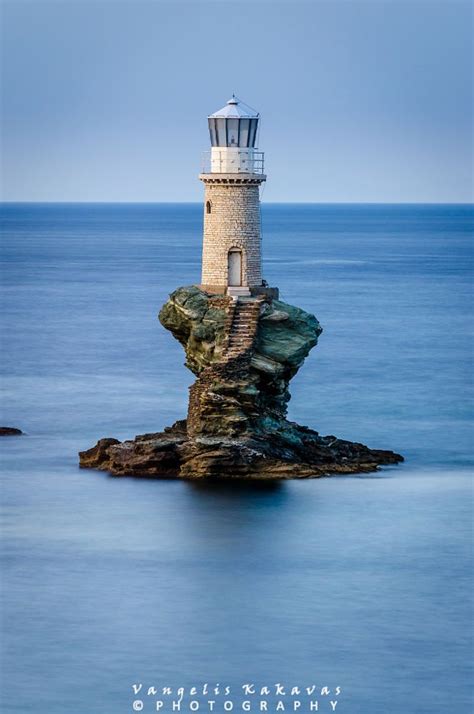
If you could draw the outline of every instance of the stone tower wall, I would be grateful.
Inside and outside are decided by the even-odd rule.
[[[200,175],[205,185],[203,253],[202,258],[202,285],[210,287],[226,287],[228,283],[228,253],[233,247],[242,250],[242,286],[260,286],[262,282],[259,185],[264,178],[246,181],[237,179],[219,180],[214,177],[208,179],[206,175]],[[212,212],[207,212],[208,201]]]

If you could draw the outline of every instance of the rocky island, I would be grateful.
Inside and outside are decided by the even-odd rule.
[[[133,440],[122,442],[110,438],[102,439],[92,448],[80,453],[80,467],[105,470],[116,476],[138,476],[172,478],[235,478],[288,479],[373,471],[383,464],[395,464],[404,459],[391,451],[377,450],[332,436],[321,436],[317,432],[286,420],[290,381],[316,343],[322,330],[316,318],[301,309],[264,294],[236,300],[228,296],[210,294],[195,286],[178,288],[162,308],[159,317],[162,324],[183,346],[186,356],[186,366],[198,377],[191,387],[187,419],[177,422],[162,432],[140,435]]]
[[[289,383],[315,345],[322,330],[316,318],[303,310],[280,301],[278,288],[268,286],[262,275],[260,195],[260,186],[265,181],[263,152],[256,150],[259,120],[259,113],[233,96],[223,108],[208,117],[211,148],[209,165],[199,177],[205,187],[201,284],[175,289],[159,314],[160,321],[184,347],[187,365],[197,378],[191,387],[187,417],[161,432],[141,435],[123,443],[111,438],[101,439],[95,447],[80,453],[80,467],[103,469],[117,476],[176,477],[189,479],[218,478],[288,479],[373,471],[383,464],[395,464],[403,459],[392,451],[372,450],[363,445],[328,436],[288,421]]]

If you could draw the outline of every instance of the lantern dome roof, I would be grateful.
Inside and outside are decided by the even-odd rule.
[[[234,95],[230,98],[224,107],[209,116],[209,118],[254,118],[259,117],[259,113],[255,110],[244,103]]]

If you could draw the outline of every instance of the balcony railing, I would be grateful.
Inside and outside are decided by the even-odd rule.
[[[247,152],[242,151],[237,154],[229,154],[224,148],[221,152],[214,149],[212,152],[208,151],[203,154],[202,167],[202,173],[211,173],[264,174],[264,152],[257,151]]]

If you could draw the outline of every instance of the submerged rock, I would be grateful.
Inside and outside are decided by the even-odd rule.
[[[142,435],[121,443],[114,439],[101,439],[95,447],[80,453],[80,467],[105,469],[115,475],[194,478],[244,478],[277,479],[316,477],[324,475],[374,471],[382,464],[393,464],[403,460],[401,456],[389,451],[372,450],[364,445],[326,436],[286,420],[289,397],[289,383],[317,342],[322,330],[316,318],[303,310],[265,295],[233,301],[231,297],[209,294],[193,286],[177,289],[160,311],[159,320],[184,347],[187,366],[198,378],[191,387],[187,419],[179,422],[159,433]]]

